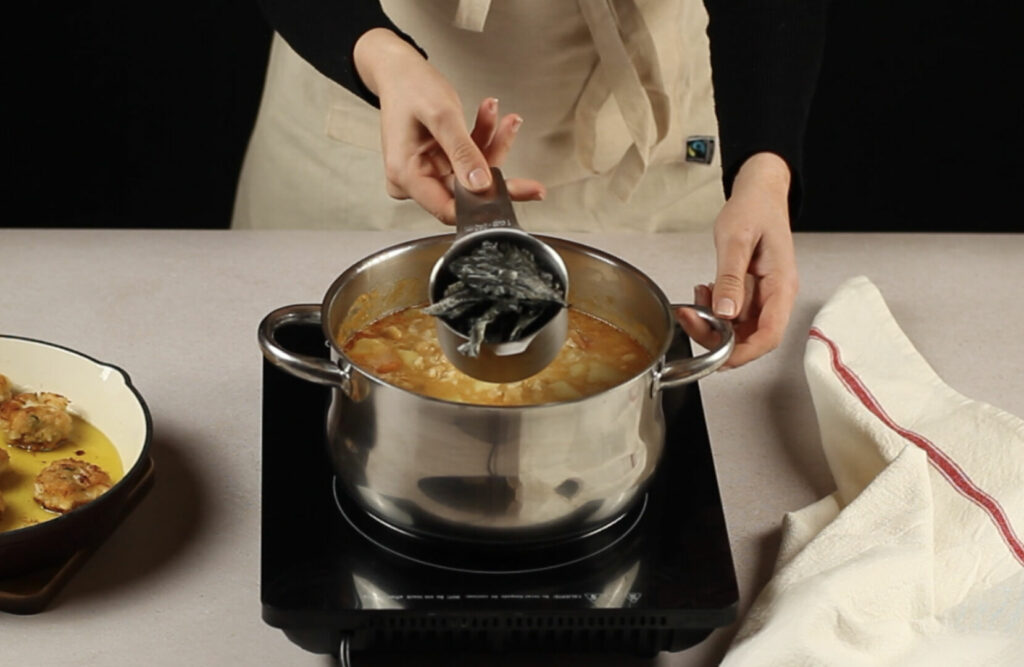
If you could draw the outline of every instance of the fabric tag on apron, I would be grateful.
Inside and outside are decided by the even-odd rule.
[[[685,161],[705,164],[711,164],[714,154],[715,138],[710,136],[691,136],[686,139]]]

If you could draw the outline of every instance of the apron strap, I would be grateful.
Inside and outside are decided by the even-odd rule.
[[[459,0],[453,23],[457,28],[477,32],[482,32],[490,8],[491,0]]]
[[[581,94],[575,113],[575,127],[578,157],[582,165],[595,173],[594,161],[597,115],[609,96],[613,96],[632,139],[632,144],[614,169],[609,188],[621,199],[628,200],[646,171],[654,151],[667,134],[670,120],[670,98],[665,85],[653,39],[635,0],[578,0],[579,7],[591,34],[599,59]]]

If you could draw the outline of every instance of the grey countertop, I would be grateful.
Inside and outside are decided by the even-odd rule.
[[[45,612],[31,616],[0,614],[3,663],[31,665],[112,665],[324,665],[330,658],[305,652],[261,620],[259,582],[261,354],[256,342],[256,326],[268,311],[286,304],[319,302],[333,278],[355,261],[385,246],[418,236],[401,232],[248,232],[226,231],[0,230],[0,332],[58,343],[126,369],[153,413],[156,483],[151,492],[77,574]],[[1024,235],[799,234],[796,239],[802,289],[784,343],[774,353],[752,364],[700,381],[744,611],[771,575],[783,514],[808,504],[833,490],[801,364],[807,331],[817,310],[846,278],[864,274],[878,286],[902,328],[941,377],[960,393],[1024,416]],[[616,254],[650,275],[674,302],[690,302],[694,283],[713,279],[714,257],[709,234],[565,236]],[[618,656],[501,656],[486,659],[489,665],[716,665],[738,626],[720,629],[694,648],[648,661]],[[454,663],[455,657],[355,655],[355,665],[437,665]],[[461,656],[464,665],[484,661],[480,656]]]

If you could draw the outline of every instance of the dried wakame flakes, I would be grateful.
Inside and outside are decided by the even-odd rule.
[[[470,339],[458,347],[459,352],[470,357],[478,356],[481,344],[513,342],[534,331],[533,325],[541,326],[558,310],[566,305],[564,291],[551,273],[543,270],[532,253],[514,244],[498,241],[484,241],[471,252],[452,261],[449,268],[456,278],[445,290],[442,298],[424,310],[427,314],[443,318],[450,326]]]

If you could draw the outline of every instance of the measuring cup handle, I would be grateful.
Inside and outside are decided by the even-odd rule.
[[[690,304],[672,304],[671,309],[674,313],[679,307],[693,310],[699,317],[711,325],[713,329],[719,333],[721,339],[718,346],[701,355],[666,361],[659,373],[655,377],[655,391],[696,381],[716,371],[727,361],[735,346],[735,338],[731,322],[717,317],[708,308]],[[677,321],[676,326],[680,326]]]
[[[456,178],[454,184],[454,193],[456,204],[456,239],[465,235],[487,229],[500,228],[520,228],[516,218],[502,173],[497,167],[491,167],[492,177],[492,186],[487,190],[479,193],[468,191]]]
[[[276,366],[301,379],[319,384],[338,386],[348,394],[351,390],[351,378],[350,367],[342,368],[332,361],[316,357],[291,352],[278,343],[276,333],[281,327],[294,324],[310,324],[321,325],[321,306],[317,304],[305,304],[281,307],[267,314],[258,327],[258,341],[266,359]]]

